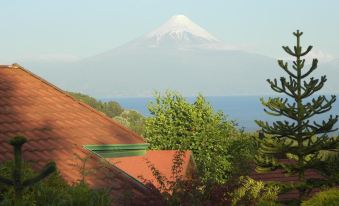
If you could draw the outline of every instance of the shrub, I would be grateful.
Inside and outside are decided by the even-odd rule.
[[[66,183],[59,173],[54,173],[39,183],[33,186],[28,188],[23,191],[23,198],[22,205],[25,206],[107,206],[111,204],[111,201],[108,192],[104,190],[95,190],[90,188],[87,184],[80,182],[76,184],[71,186]],[[13,205],[14,192],[12,188],[5,186],[7,185],[0,184],[0,206],[8,206]],[[11,177],[11,170],[13,163],[11,160],[0,165],[0,175],[6,177]],[[36,174],[31,168],[31,164],[24,162],[22,170],[24,178],[28,178],[32,177]]]
[[[242,185],[231,194],[232,198],[232,204],[233,206],[237,205],[237,206],[241,205],[262,206],[272,206],[279,205],[276,203],[278,196],[278,194],[280,190],[278,186],[272,185],[268,185],[261,181],[257,181],[252,179],[249,177],[241,177],[240,180],[240,185]]]
[[[318,193],[310,199],[306,201],[305,201],[300,205],[305,206],[338,206],[339,204],[339,189],[337,188],[331,188],[331,189],[324,191]]]

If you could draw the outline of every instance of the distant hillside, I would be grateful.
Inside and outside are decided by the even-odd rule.
[[[102,112],[103,113],[109,117],[112,118],[117,121],[121,124],[129,128],[139,134],[143,134],[144,124],[144,119],[145,119],[139,112],[132,110],[126,110],[122,108],[118,102],[112,101],[102,102],[104,101],[99,101],[92,97],[81,93],[70,92],[66,92],[78,100],[83,102],[87,104],[98,111]]]
[[[152,96],[155,90],[162,91],[169,89],[178,91],[185,96],[193,96],[199,93],[209,96],[254,95],[273,94],[266,81],[267,78],[278,78],[285,73],[277,64],[277,59],[250,52],[229,45],[219,40],[207,31],[183,15],[179,15],[171,18],[160,27],[146,34],[119,47],[100,54],[89,57],[73,63],[27,63],[23,64],[29,69],[65,90],[78,91],[100,98],[117,97],[139,97]],[[314,75],[328,75],[328,81],[322,91],[326,93],[337,93],[339,86],[338,78],[339,74],[339,60],[325,63],[320,60],[318,69]],[[276,50],[281,50],[281,55],[285,54],[280,45],[276,45]],[[311,63],[307,60],[306,64]]]

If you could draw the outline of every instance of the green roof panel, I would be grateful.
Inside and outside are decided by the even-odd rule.
[[[100,145],[86,145],[83,147],[91,151],[97,155],[103,158],[127,157],[132,156],[141,156],[145,155],[146,151],[147,147],[148,149],[149,144],[145,143],[146,144],[120,144]]]

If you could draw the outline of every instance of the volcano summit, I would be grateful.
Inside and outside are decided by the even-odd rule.
[[[273,58],[245,51],[229,45],[215,37],[206,30],[183,15],[175,15],[170,18],[163,25],[144,35],[121,46],[100,54],[82,60],[75,63],[47,65],[37,64],[27,64],[33,71],[66,90],[83,92],[96,97],[110,97],[127,96],[131,97],[142,96],[151,96],[155,91],[176,90],[187,96],[193,96],[200,92],[204,95],[209,96],[248,95],[261,95],[271,92],[265,80],[270,77],[277,77],[282,74],[276,62]],[[339,83],[330,78],[327,85],[330,90],[339,87]],[[324,68],[319,71],[330,76],[335,74],[334,70],[328,69]],[[230,32],[229,35],[237,35]],[[281,48],[277,44],[277,49]]]

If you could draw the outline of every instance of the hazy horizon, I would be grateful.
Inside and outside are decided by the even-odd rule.
[[[119,2],[115,1],[71,1],[61,0],[56,2],[46,1],[8,1],[2,2],[1,23],[3,31],[1,41],[0,62],[5,63],[32,61],[74,61],[102,53],[118,47],[142,35],[159,26],[173,15],[182,14],[187,16],[208,30],[215,36],[229,45],[236,46],[248,51],[275,58],[284,57],[280,45],[295,43],[290,35],[294,30],[299,29],[305,32],[303,43],[315,45],[314,55],[326,62],[339,57],[339,44],[337,40],[339,33],[339,27],[335,26],[339,21],[339,14],[337,10],[339,2],[334,0],[316,1],[309,2],[305,0],[295,2],[291,0],[265,1],[218,1],[198,2],[193,0],[164,2],[151,0],[136,2],[131,0]]]
[[[293,47],[296,41],[292,33],[298,29],[304,32],[301,42],[304,49],[309,45],[314,45],[313,49],[305,58],[307,67],[313,58],[319,58],[319,68],[311,75],[317,78],[321,75],[327,75],[328,79],[322,92],[327,94],[338,93],[339,59],[339,27],[335,26],[339,21],[339,14],[336,10],[339,6],[339,1],[330,0],[309,2],[305,0],[295,2],[291,0],[264,1],[218,1],[198,2],[193,0],[164,2],[152,0],[135,2],[131,0],[121,2],[98,0],[100,1],[69,1],[61,0],[57,2],[35,0],[27,2],[12,1],[2,3],[3,10],[0,16],[3,31],[0,40],[0,64],[10,64],[16,62],[64,90],[80,92],[99,98],[116,97],[150,97],[155,91],[176,90],[186,96],[193,96],[199,93],[209,96],[232,96],[271,95],[272,91],[265,80],[278,78],[284,74],[277,64],[276,59],[292,60],[280,47],[286,45]]]

